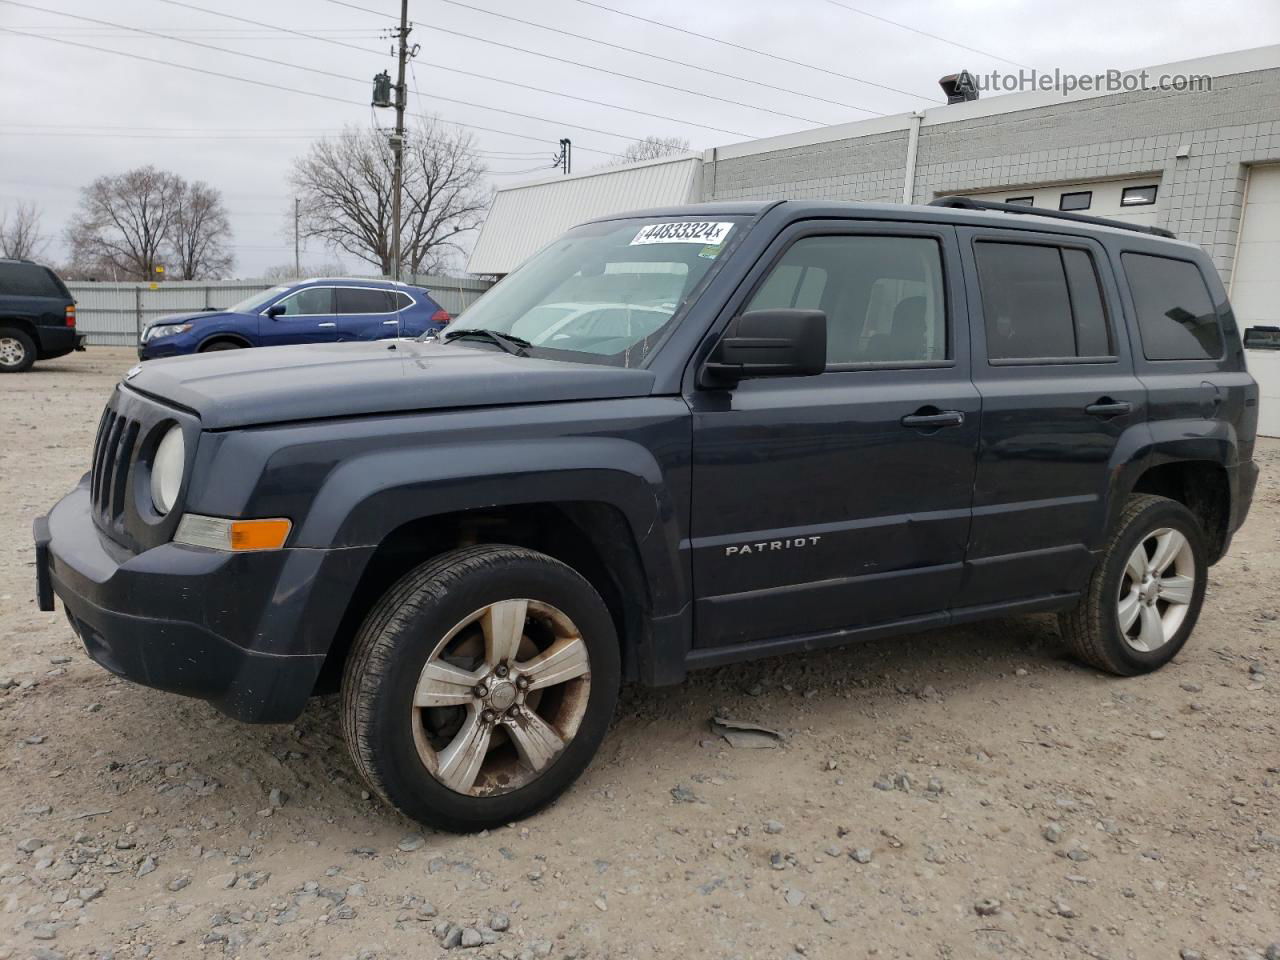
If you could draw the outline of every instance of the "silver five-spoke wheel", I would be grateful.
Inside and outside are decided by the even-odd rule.
[[[413,733],[419,757],[434,777],[450,790],[469,796],[491,796],[521,788],[549,767],[575,736],[586,712],[590,690],[590,656],[578,629],[568,616],[550,604],[524,599],[508,599],[476,610],[449,631],[430,654],[419,676],[413,699]]]
[[[1155,530],[1141,540],[1128,557],[1118,596],[1118,622],[1125,642],[1135,650],[1146,653],[1154,652],[1172,639],[1183,623],[1193,596],[1195,584],[1195,559],[1187,538],[1178,530],[1167,527]]]

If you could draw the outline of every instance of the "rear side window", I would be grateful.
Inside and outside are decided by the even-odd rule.
[[[1083,250],[1053,246],[997,242],[978,242],[975,246],[986,331],[988,358],[994,360],[1064,359],[1086,357],[1110,357],[1114,353],[1105,306],[1092,256]]]
[[[393,310],[391,293],[385,290],[369,288],[337,288],[336,293],[336,312],[340,314],[364,314],[387,313]]]
[[[57,277],[48,268],[28,263],[0,263],[0,294],[14,296],[40,297],[68,299],[69,295]]]
[[[395,294],[395,305],[394,309],[398,310],[402,310],[411,306],[414,302],[410,296],[402,291]]]
[[[1219,319],[1199,267],[1193,262],[1144,254],[1124,253],[1122,260],[1137,313],[1144,354],[1150,360],[1188,360],[1217,359],[1223,354],[1223,338]]]

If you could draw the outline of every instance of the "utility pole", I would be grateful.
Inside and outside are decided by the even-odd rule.
[[[398,74],[395,92],[395,109],[396,117],[395,130],[390,140],[394,161],[392,211],[392,279],[399,281],[401,269],[401,198],[403,174],[404,124],[407,96],[405,73],[409,50],[407,39],[411,29],[408,22],[408,0],[401,0],[400,24],[397,33]]]
[[[559,160],[563,174],[567,175],[571,173],[571,156],[572,146],[570,138],[561,138],[559,142],[561,149]]]
[[[300,214],[300,198],[295,197],[294,211],[295,267],[295,277],[299,279],[301,275],[300,268],[300,247],[299,236]]]

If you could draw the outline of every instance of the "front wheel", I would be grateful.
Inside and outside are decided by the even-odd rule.
[[[616,703],[621,678],[618,641],[609,612],[592,586],[571,568],[534,550],[487,544],[451,551],[416,568],[391,587],[363,624],[347,661],[342,684],[343,731],[357,768],[376,793],[410,817],[428,825],[459,831],[486,829],[524,817],[557,798],[586,767],[604,737]]]
[[[1134,495],[1129,499],[1081,601],[1073,610],[1059,615],[1060,630],[1077,658],[1116,675],[1129,676],[1154,670],[1171,660],[1186,642],[1198,618],[1206,589],[1208,564],[1205,535],[1195,515],[1180,503],[1156,495]]]

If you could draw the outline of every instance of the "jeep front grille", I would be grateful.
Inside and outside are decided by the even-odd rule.
[[[118,413],[108,405],[101,420],[94,448],[90,488],[93,507],[102,526],[106,528],[120,528],[123,523],[128,478],[141,424]]]

